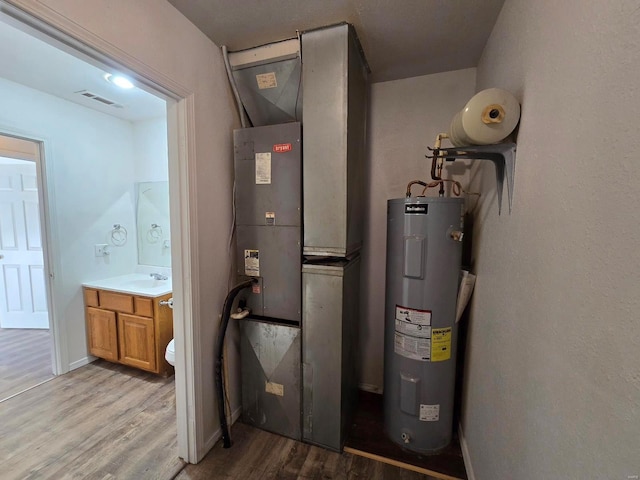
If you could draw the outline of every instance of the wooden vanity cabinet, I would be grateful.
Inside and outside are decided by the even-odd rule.
[[[116,318],[116,313],[114,312],[91,307],[87,307],[86,312],[86,316],[88,332],[89,348],[91,354],[112,361],[118,362],[118,342]]]
[[[171,293],[158,297],[147,297],[84,287],[84,293],[89,351],[93,355],[107,360],[124,364],[144,370],[165,375],[172,373],[173,367],[167,363],[164,356],[166,347],[173,337],[173,322],[171,309],[167,306],[161,306],[160,301],[170,299]]]

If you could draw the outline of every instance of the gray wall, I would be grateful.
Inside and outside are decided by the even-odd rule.
[[[475,254],[478,279],[472,309],[463,418],[464,433],[476,479],[625,479],[640,474],[640,328],[637,320],[640,309],[640,187],[640,137],[638,130],[640,103],[640,11],[637,0],[567,0],[562,2],[507,0],[477,69],[477,88],[504,87],[515,93],[524,105],[518,140],[513,214],[498,216],[494,194],[483,195],[475,239]],[[478,180],[488,194],[495,183],[491,167],[479,171]]]
[[[475,91],[475,68],[375,84],[371,85],[368,137],[368,160],[366,164],[366,201],[362,275],[362,293],[360,341],[360,376],[361,388],[381,392],[383,384],[383,359],[386,235],[386,203],[388,199],[403,197],[408,182],[415,179],[430,180],[430,161],[424,158],[428,145],[433,145],[436,135],[441,132],[446,132],[455,113],[462,108]],[[414,195],[420,194],[420,188],[415,188]],[[463,167],[458,173],[466,173]]]

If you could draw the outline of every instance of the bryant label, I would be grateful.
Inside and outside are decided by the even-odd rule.
[[[405,214],[428,214],[428,204],[405,204]]]
[[[292,150],[292,145],[291,143],[288,143],[284,144],[277,144],[273,145],[273,152],[278,153],[283,153],[288,152]]]

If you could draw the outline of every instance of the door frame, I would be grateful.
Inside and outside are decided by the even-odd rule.
[[[36,179],[38,191],[38,205],[42,248],[49,327],[51,334],[51,343],[52,347],[51,360],[52,374],[57,375],[63,371],[64,360],[60,355],[64,350],[66,354],[66,339],[60,332],[60,325],[53,320],[55,316],[53,291],[54,267],[51,244],[51,227],[49,219],[52,208],[49,201],[51,198],[47,188],[45,158],[44,154],[45,140],[35,136],[16,131],[0,126],[0,136],[29,142],[37,146],[37,155],[23,154],[13,151],[0,151],[0,156],[34,162],[36,167]]]
[[[191,463],[198,462],[198,441],[196,425],[201,413],[195,408],[198,390],[196,380],[200,369],[195,361],[194,348],[194,307],[198,305],[197,290],[199,284],[197,250],[192,244],[197,239],[195,209],[188,207],[196,203],[195,186],[195,111],[194,92],[170,78],[55,12],[39,2],[30,2],[28,7],[22,7],[17,0],[0,0],[0,14],[5,14],[13,25],[81,59],[104,68],[112,68],[128,75],[139,85],[167,101],[167,122],[168,132],[171,247],[174,308],[174,335],[176,347],[175,377],[178,456]],[[56,342],[57,358],[63,367],[57,373],[68,371],[67,347],[63,339],[64,335],[57,335]],[[50,320],[57,330],[61,330],[60,319],[53,315]],[[57,246],[55,239],[49,238],[52,242],[49,251],[55,257]],[[43,139],[44,153],[47,148],[47,140]],[[33,135],[26,132],[26,138],[38,138]],[[47,204],[49,209],[56,207],[52,203]]]

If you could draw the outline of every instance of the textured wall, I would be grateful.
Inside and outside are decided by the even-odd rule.
[[[477,69],[477,89],[500,86],[514,92],[522,101],[523,111],[519,133],[513,215],[497,215],[492,166],[478,171],[477,182],[485,193],[477,220],[475,254],[478,279],[472,310],[464,402],[463,426],[476,479],[625,479],[640,474],[640,326],[637,319],[640,308],[640,188],[640,137],[638,130],[640,103],[640,9],[636,0],[568,0],[563,2],[507,0]]]
[[[431,163],[424,158],[428,145],[433,145],[436,135],[447,130],[450,122],[455,113],[462,108],[475,91],[475,68],[375,84],[371,85],[368,137],[368,160],[366,164],[366,187],[365,234],[363,251],[362,282],[362,309],[360,334],[361,354],[361,383],[368,389],[381,390],[383,385],[383,359],[386,252],[386,207],[388,199],[403,197],[408,182],[415,179],[429,180]],[[464,166],[455,170],[459,174],[465,174]],[[414,194],[420,194],[420,189],[415,187]]]

